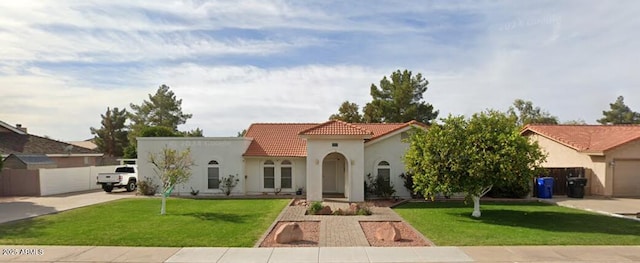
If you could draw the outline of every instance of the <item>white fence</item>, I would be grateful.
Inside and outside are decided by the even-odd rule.
[[[40,195],[42,196],[59,194],[97,189],[101,186],[96,184],[96,177],[98,173],[103,173],[114,172],[117,166],[91,166],[89,167],[65,168],[43,169],[39,169],[40,183]]]

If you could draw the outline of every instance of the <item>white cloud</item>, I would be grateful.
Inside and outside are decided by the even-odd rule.
[[[391,2],[310,2],[248,0],[230,3],[218,1],[116,1],[2,1],[0,5],[0,82],[2,89],[0,120],[10,123],[22,123],[34,133],[71,140],[89,138],[89,126],[99,126],[99,116],[109,106],[125,107],[131,102],[138,104],[164,82],[183,100],[184,111],[195,115],[182,129],[203,128],[206,135],[233,135],[253,122],[320,122],[336,111],[342,101],[347,99],[362,105],[369,100],[368,87],[393,71],[406,68],[423,74],[431,83],[425,97],[445,117],[448,113],[469,114],[488,108],[505,109],[517,98],[528,99],[563,120],[580,118],[593,123],[619,94],[632,109],[640,112],[640,76],[636,73],[640,59],[640,36],[636,33],[640,20],[636,19],[640,6],[634,2],[456,2],[403,3]]]

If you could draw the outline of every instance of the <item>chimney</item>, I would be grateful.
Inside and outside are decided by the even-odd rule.
[[[19,130],[24,131],[22,132],[27,133],[27,129],[26,127],[22,127],[22,124],[16,124],[16,128]]]

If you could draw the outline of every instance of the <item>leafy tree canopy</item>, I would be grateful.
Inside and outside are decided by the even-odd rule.
[[[598,123],[605,124],[640,124],[640,113],[632,111],[624,102],[624,96],[619,96],[614,103],[610,103],[610,110],[602,112],[604,116],[603,118],[597,120]]]
[[[515,118],[516,118],[516,122],[519,126],[523,126],[529,124],[541,123],[542,124],[558,124],[558,118],[549,114],[548,112],[542,110],[538,107],[534,107],[532,101],[525,101],[521,99],[516,99],[513,104],[514,105],[507,110],[508,114]]]
[[[404,156],[404,160],[407,171],[413,174],[415,192],[421,193],[427,198],[433,198],[440,193],[447,195],[454,193],[463,192],[474,201],[474,211],[472,215],[476,217],[480,217],[479,199],[490,190],[493,185],[501,183],[527,183],[535,174],[534,169],[538,167],[545,158],[538,145],[519,134],[519,127],[511,116],[497,111],[488,111],[475,114],[468,120],[461,116],[450,116],[442,120],[444,124],[431,126],[427,132],[421,129],[415,129],[410,139],[410,147]]]
[[[372,101],[366,104],[364,108],[364,122],[374,122],[401,123],[416,120],[428,124],[437,117],[439,111],[434,111],[433,106],[423,101],[423,95],[427,89],[428,81],[422,77],[420,73],[413,75],[411,71],[407,70],[402,71],[398,70],[388,78],[385,75],[377,87],[374,83],[370,88],[370,93],[372,97]]]
[[[339,109],[337,114],[334,114],[329,117],[330,120],[340,120],[349,123],[360,123],[364,120],[362,116],[359,111],[359,106],[355,103],[353,103],[348,101],[344,101],[341,105]]]
[[[366,122],[367,123],[378,123],[382,122],[391,123],[402,123],[415,120],[428,124],[437,117],[438,111],[433,109],[432,105],[423,101],[423,95],[427,89],[428,81],[422,77],[420,73],[413,75],[411,71],[405,70],[404,71],[396,70],[388,79],[385,75],[380,82],[379,87],[372,83],[370,88],[371,102],[367,103],[363,109],[364,114],[360,114],[359,105],[345,100],[338,109],[338,113],[330,116],[329,119],[334,119],[352,123]]]
[[[142,104],[138,105],[131,103],[130,106],[133,112],[130,117],[135,126],[160,126],[167,127],[177,132],[177,126],[186,123],[186,121],[192,117],[192,114],[186,114],[182,112],[181,103],[182,105],[182,99],[177,99],[173,91],[171,91],[169,86],[163,84],[158,89],[154,95],[149,94],[149,100],[144,100]]]
[[[98,150],[109,156],[115,156],[119,157],[124,155],[124,149],[128,146],[129,142],[127,137],[128,131],[125,123],[127,119],[127,113],[126,109],[120,110],[116,107],[112,109],[108,108],[105,114],[101,114],[102,121],[101,122],[101,127],[97,129],[91,126],[90,131],[94,135],[94,140],[98,148]]]

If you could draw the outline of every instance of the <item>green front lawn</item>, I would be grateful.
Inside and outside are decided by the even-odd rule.
[[[120,200],[13,223],[0,224],[0,244],[49,245],[90,245],[113,246],[148,246],[185,247],[198,246],[251,247],[266,230],[289,201],[284,199],[224,200],[199,200],[171,198],[167,200],[167,215],[159,216],[161,200],[156,198],[142,198]]]
[[[504,245],[640,245],[640,222],[618,218],[567,208],[535,202],[519,202],[509,203],[487,202],[481,203],[482,218],[476,219],[471,217],[472,203],[465,204],[461,202],[430,202],[426,203],[409,203],[393,209],[415,228],[437,245],[442,246]]]

